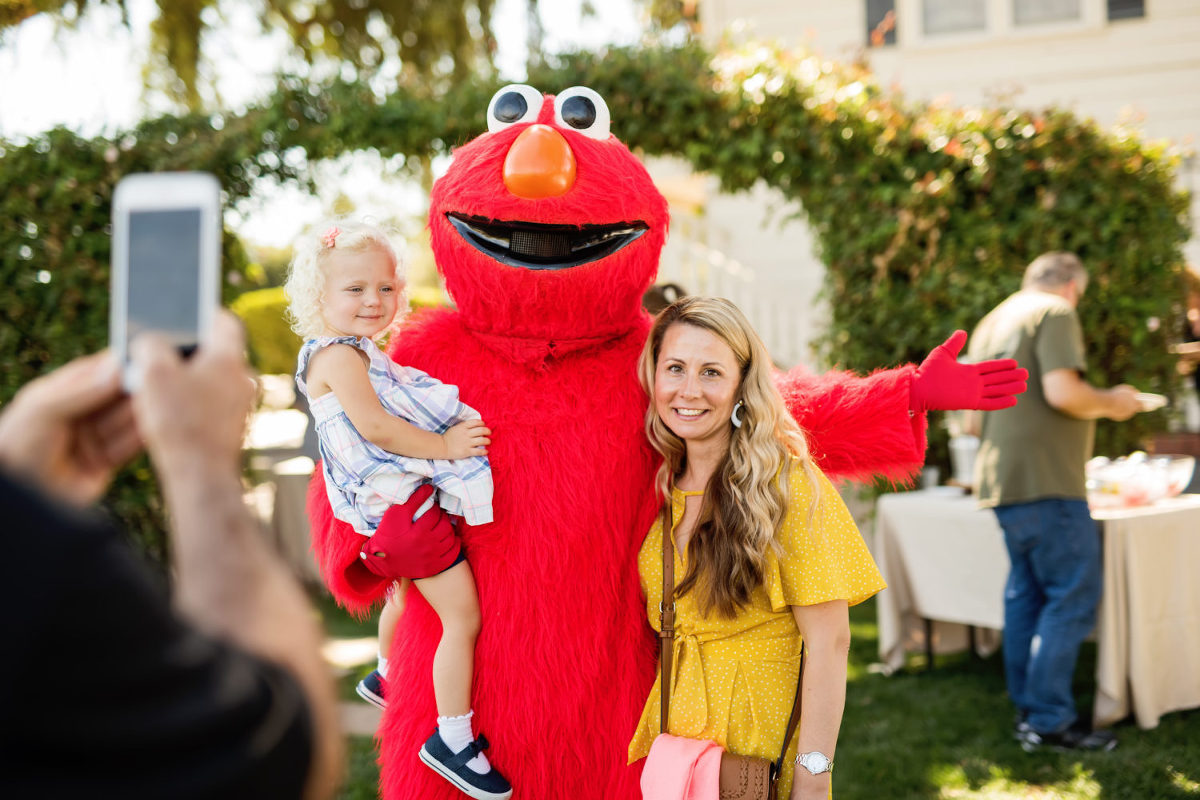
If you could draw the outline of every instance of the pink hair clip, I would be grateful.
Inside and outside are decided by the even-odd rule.
[[[326,248],[332,249],[335,247],[337,238],[341,232],[337,226],[331,226],[321,237],[321,241]]]

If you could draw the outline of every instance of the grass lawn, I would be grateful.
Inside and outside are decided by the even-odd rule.
[[[337,800],[376,800],[378,796],[379,769],[376,763],[376,755],[374,738],[365,736],[350,736],[347,741],[347,773],[344,787]]]
[[[1154,731],[1142,731],[1130,722],[1116,727],[1121,744],[1110,754],[1024,753],[1011,736],[1012,709],[1006,697],[999,653],[981,662],[964,656],[940,656],[933,672],[925,672],[922,656],[910,657],[908,671],[888,677],[867,670],[878,659],[874,601],[851,610],[854,643],[851,654],[847,704],[836,756],[834,791],[838,800],[904,800],[924,798],[971,798],[1006,800],[1011,798],[1149,800],[1200,797],[1200,711],[1169,713]],[[340,800],[373,800],[378,779],[372,738],[350,737],[348,779]],[[1085,645],[1076,676],[1077,695],[1089,707],[1094,686],[1095,646]],[[336,621],[344,637],[358,630],[374,631],[373,625]],[[337,620],[339,614],[325,611],[326,619]]]
[[[839,740],[834,785],[838,800],[862,800],[920,798],[1037,798],[1151,800],[1162,798],[1200,798],[1200,712],[1178,712],[1165,716],[1157,729],[1143,732],[1130,722],[1115,727],[1121,742],[1114,752],[1091,754],[1040,752],[1027,755],[1011,737],[1013,710],[1006,696],[1000,653],[981,661],[962,656],[938,657],[934,671],[924,672],[924,657],[910,657],[909,671],[889,677],[866,673],[865,666],[877,660],[877,633],[873,601],[852,609],[853,645],[846,711]],[[1088,714],[1094,688],[1095,646],[1092,642],[1084,645],[1076,675],[1076,694]]]

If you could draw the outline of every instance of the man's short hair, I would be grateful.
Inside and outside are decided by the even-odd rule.
[[[1042,254],[1029,264],[1024,274],[1022,288],[1060,289],[1073,281],[1077,282],[1081,291],[1085,288],[1088,280],[1088,273],[1080,259],[1073,253],[1062,251],[1053,251]]]

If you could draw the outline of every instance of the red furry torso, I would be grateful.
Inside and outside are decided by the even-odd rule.
[[[494,744],[488,755],[514,785],[516,798],[637,798],[638,766],[626,767],[626,746],[654,676],[655,643],[645,619],[635,557],[653,514],[652,479],[657,463],[641,431],[647,401],[636,380],[635,364],[646,334],[644,326],[611,343],[530,367],[499,357],[464,329],[454,313],[427,316],[402,334],[392,357],[459,386],[462,399],[481,413],[493,432],[489,454],[495,482],[495,523],[464,530],[463,537],[478,586],[483,623],[476,649],[475,703],[477,728]],[[396,636],[382,736],[389,750],[382,761],[385,798],[456,798],[461,795],[418,762],[417,749],[432,730],[435,715],[429,666],[440,632],[436,617],[415,591]]]

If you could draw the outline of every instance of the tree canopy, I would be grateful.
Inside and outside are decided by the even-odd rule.
[[[310,64],[336,65],[342,77],[369,78],[387,65],[399,64],[397,83],[414,87],[423,85],[433,92],[472,76],[493,76],[497,44],[494,31],[495,0],[265,0],[251,0],[264,30],[283,30],[294,54]],[[202,68],[207,35],[222,24],[222,0],[154,0],[157,13],[151,25],[151,54],[145,71],[148,85],[163,92],[186,110],[202,109]],[[51,14],[68,26],[99,6],[117,7],[128,25],[130,0],[0,0],[0,33],[37,14]],[[647,13],[650,27],[658,29],[695,22],[695,0],[635,0]],[[543,61],[539,8],[542,0],[527,0],[529,64]],[[584,19],[592,13],[592,3],[584,2],[580,8]]]

